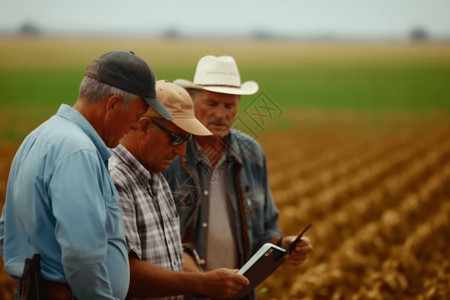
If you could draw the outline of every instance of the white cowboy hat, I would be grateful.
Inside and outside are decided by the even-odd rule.
[[[189,88],[205,90],[220,93],[238,95],[250,95],[256,93],[259,88],[257,83],[253,81],[248,81],[241,83],[240,74],[236,63],[233,57],[229,56],[217,56],[208,55],[201,58],[198,62],[193,82],[183,79],[176,79],[173,83],[187,89]]]

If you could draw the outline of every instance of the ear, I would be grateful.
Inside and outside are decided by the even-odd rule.
[[[122,104],[122,98],[120,95],[114,94],[113,94],[106,99],[106,107],[107,111],[113,111],[117,109],[120,109]]]
[[[139,122],[139,131],[143,132],[144,133],[148,133],[148,132],[153,125],[153,123],[149,117],[141,117],[140,121]]]

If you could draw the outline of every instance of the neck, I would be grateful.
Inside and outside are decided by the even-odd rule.
[[[213,168],[217,163],[218,161],[225,151],[226,150],[226,146],[225,142],[223,138],[219,136],[195,136],[195,139],[206,155],[209,159]]]
[[[143,158],[143,154],[141,151],[140,144],[139,146],[140,137],[138,136],[138,132],[134,131],[131,131],[123,137],[120,141],[120,144],[125,148],[148,170],[148,169],[144,162],[146,161]]]
[[[105,116],[105,109],[99,109],[103,102],[93,103],[87,101],[81,98],[79,98],[74,105],[73,108],[81,114],[93,127],[99,135],[103,138],[104,131],[103,128],[103,123]]]

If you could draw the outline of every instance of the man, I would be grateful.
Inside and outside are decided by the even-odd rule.
[[[173,192],[178,211],[180,215],[183,242],[189,242],[193,244],[199,255],[201,267],[208,270],[220,267],[235,268],[242,266],[258,248],[268,241],[286,248],[294,239],[293,235],[284,237],[277,226],[278,213],[271,195],[267,174],[266,159],[262,149],[254,140],[241,132],[231,129],[238,107],[240,96],[254,94],[258,89],[257,83],[252,81],[241,83],[239,71],[234,59],[229,56],[216,57],[208,55],[199,60],[193,82],[181,79],[173,82],[187,89],[193,98],[196,118],[212,132],[214,136],[196,136],[187,143],[185,156],[176,158],[165,175]],[[306,236],[286,258],[288,263],[297,264],[303,262],[312,248],[309,240]]]
[[[183,253],[180,236],[179,220],[169,187],[161,172],[167,170],[172,160],[185,152],[185,143],[194,135],[204,136],[212,134],[194,116],[194,107],[189,94],[182,88],[166,81],[159,80],[156,85],[157,98],[169,111],[174,118],[171,122],[163,119],[152,108],[141,118],[138,126],[127,134],[121,141],[121,145],[114,149],[110,165],[111,176],[118,192],[123,214],[125,233],[129,249],[130,273],[130,283],[129,296],[142,298],[155,297],[165,297],[163,299],[178,299],[177,295],[189,294],[194,295],[201,294],[216,298],[226,299],[234,295],[249,282],[246,278],[229,269],[221,269],[203,273],[199,272],[183,272]]]
[[[21,278],[25,259],[30,258],[36,253],[41,254],[41,268],[44,279],[44,299],[125,299],[129,283],[129,266],[121,212],[116,191],[109,175],[107,164],[111,154],[108,148],[116,147],[124,134],[136,126],[140,118],[147,110],[149,105],[166,118],[171,120],[171,116],[155,97],[155,74],[144,60],[132,52],[124,51],[114,51],[103,54],[89,65],[80,86],[79,97],[73,107],[63,104],[55,115],[29,134],[20,147],[13,161],[8,181],[5,205],[0,223],[0,249],[8,274],[15,278]]]

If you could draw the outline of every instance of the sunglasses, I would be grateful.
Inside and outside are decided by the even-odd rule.
[[[167,128],[160,124],[156,121],[152,119],[153,123],[162,131],[166,133],[169,137],[170,144],[173,146],[177,146],[190,140],[192,136],[190,133],[188,137],[175,134],[169,131]]]

